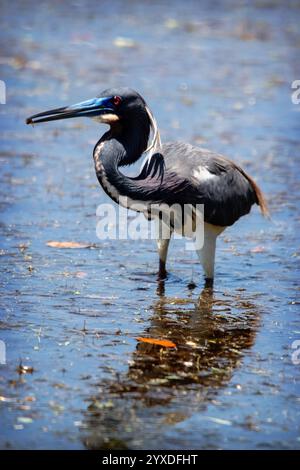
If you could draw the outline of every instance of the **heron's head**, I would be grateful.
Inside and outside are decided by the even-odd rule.
[[[69,106],[54,109],[39,113],[29,117],[26,121],[27,124],[32,124],[63,119],[79,117],[87,117],[92,118],[102,123],[113,125],[118,122],[122,122],[126,123],[127,121],[146,118],[151,126],[149,115],[149,111],[143,98],[134,90],[127,88],[112,88],[104,91],[97,97]]]
[[[134,128],[137,134],[137,138],[141,143],[142,151],[147,151],[159,148],[161,144],[157,125],[152,113],[139,93],[129,88],[112,88],[104,91],[97,97],[70,106],[53,109],[36,114],[26,119],[26,124],[32,124],[64,119],[79,117],[87,117],[92,118],[100,123],[104,123],[109,125],[118,132],[123,129]],[[150,146],[148,140],[151,129],[153,136]]]

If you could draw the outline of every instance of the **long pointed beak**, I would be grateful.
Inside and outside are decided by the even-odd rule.
[[[114,111],[110,96],[107,98],[95,98],[85,101],[79,103],[71,106],[54,109],[36,114],[26,119],[26,124],[32,124],[56,120],[79,117],[93,117],[101,115],[106,113],[110,113]]]

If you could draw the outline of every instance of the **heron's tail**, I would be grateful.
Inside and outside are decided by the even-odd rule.
[[[267,202],[261,190],[252,178],[242,170],[243,175],[245,176],[251,185],[255,193],[257,199],[257,203],[260,207],[261,212],[264,217],[269,217],[270,215],[268,207]]]

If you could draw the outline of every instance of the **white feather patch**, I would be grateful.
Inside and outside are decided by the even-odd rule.
[[[209,172],[210,171],[206,168],[207,167],[201,166],[197,168],[199,169],[194,170],[193,175],[193,177],[197,179],[200,183],[201,182],[208,180],[213,179],[217,177],[218,176],[214,174]]]

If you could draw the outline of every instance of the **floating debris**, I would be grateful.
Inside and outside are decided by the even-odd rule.
[[[115,38],[114,42],[113,42],[116,47],[123,48],[133,48],[137,47],[137,43],[133,40],[129,38],[122,37],[119,37]]]
[[[60,241],[49,241],[45,244],[50,247],[57,248],[75,249],[79,249],[90,248],[94,247],[94,245],[95,244],[70,241],[58,242]]]
[[[262,246],[257,246],[253,248],[250,251],[250,252],[255,254],[258,253],[263,253],[267,250]]]
[[[21,375],[22,374],[32,374],[34,372],[34,368],[31,366],[23,365],[21,361],[17,368],[17,372]]]
[[[18,417],[17,420],[19,423],[24,424],[29,424],[33,422],[33,419],[29,417],[25,417],[26,416],[22,417]]]
[[[164,26],[168,29],[176,29],[180,26],[178,21],[173,18],[170,18],[165,21]]]
[[[232,422],[228,420],[223,419],[214,417],[211,417],[207,416],[206,419],[217,424],[225,425],[230,426],[232,425]]]
[[[2,396],[0,396],[0,402],[7,403],[12,403],[16,401],[16,399],[8,397]]]
[[[177,347],[176,344],[171,341],[167,340],[161,340],[153,338],[145,338],[140,337],[136,338],[138,341],[148,343],[165,347],[170,348],[175,348]]]

